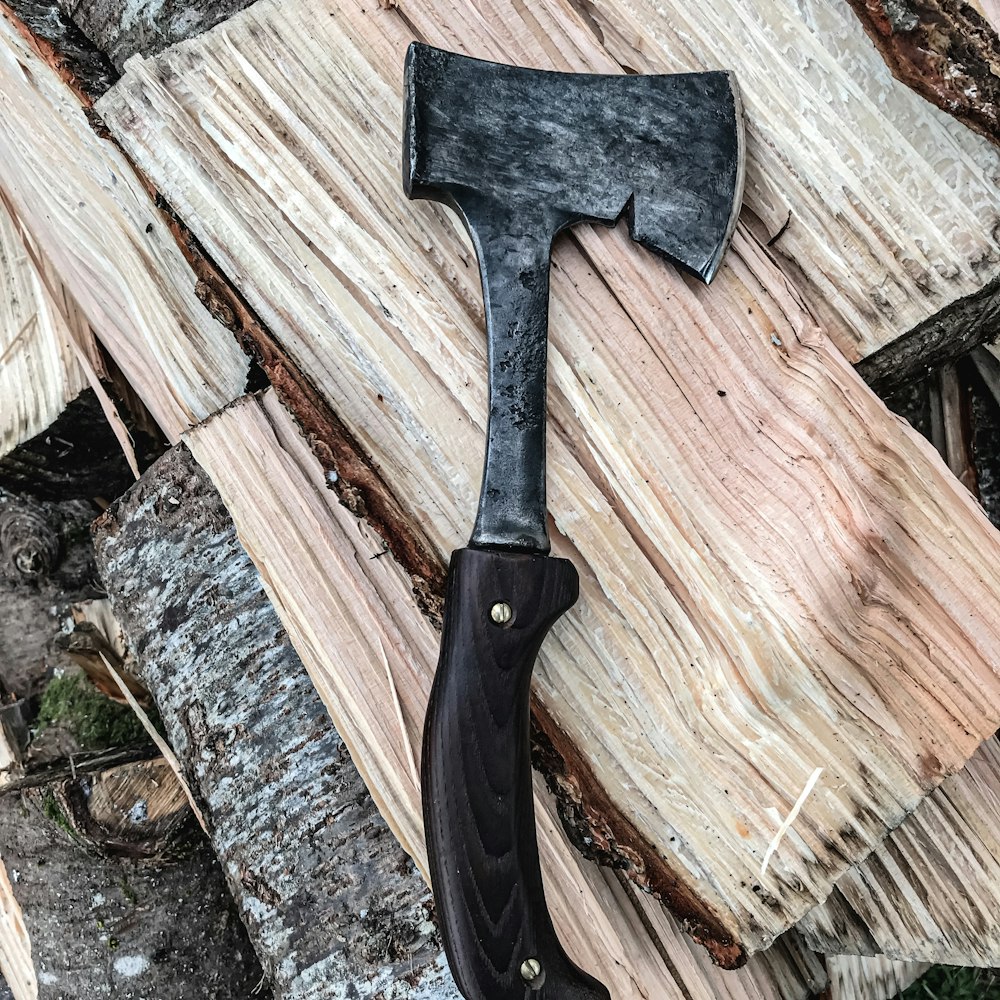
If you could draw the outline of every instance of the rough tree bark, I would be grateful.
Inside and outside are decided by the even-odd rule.
[[[929,101],[992,141],[1000,145],[1000,38],[990,21],[964,0],[848,0],[895,77],[914,89]]]
[[[163,2],[134,4],[118,0],[59,0],[59,5],[75,25],[82,28],[93,45],[101,52],[106,54],[119,73],[126,60],[134,54],[152,55],[177,42],[201,33],[246,7],[252,0],[169,0]]]
[[[393,984],[414,997],[458,998],[445,968],[431,914],[430,894],[377,812],[262,589],[255,569],[242,549],[218,493],[182,447],[168,454],[99,521],[96,537],[100,573],[139,667],[139,674],[154,697],[176,753],[183,762],[230,887],[277,997],[293,1000],[382,995]]]

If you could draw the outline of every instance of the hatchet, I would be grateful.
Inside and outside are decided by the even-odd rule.
[[[414,42],[406,55],[403,183],[407,196],[441,201],[462,218],[478,255],[485,304],[489,378],[489,410],[485,463],[478,513],[470,543],[450,557],[441,651],[426,717],[422,758],[422,795],[430,874],[448,960],[459,988],[468,1000],[522,1000],[533,992],[548,1000],[607,1000],[609,991],[566,957],[546,907],[538,859],[530,767],[529,692],[533,664],[548,630],[578,599],[578,575],[570,561],[549,556],[545,493],[547,311],[551,243],[559,231],[582,221],[613,225],[624,214],[631,238],[707,283],[714,276],[737,221],[744,177],[741,109],[736,82],[728,72],[643,76],[612,76],[547,72],[484,62]]]

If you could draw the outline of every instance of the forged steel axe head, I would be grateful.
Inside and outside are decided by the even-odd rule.
[[[668,75],[606,75],[551,72],[490,63],[413,42],[408,51],[405,70],[406,99],[403,172],[406,195],[445,202],[467,218],[495,206],[508,218],[551,219],[554,231],[584,220],[612,225],[626,212],[631,238],[707,282],[714,277],[734,229],[741,204],[744,170],[744,145],[740,96],[734,76],[724,71]]]

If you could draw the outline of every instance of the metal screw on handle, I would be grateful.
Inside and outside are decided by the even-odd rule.
[[[537,958],[528,958],[521,964],[520,971],[521,976],[529,987],[533,990],[537,990],[541,988],[544,983],[545,976],[543,968],[540,962]]]
[[[503,602],[495,602],[490,609],[490,616],[492,621],[498,625],[504,625],[509,624],[513,616],[513,611],[509,603]]]

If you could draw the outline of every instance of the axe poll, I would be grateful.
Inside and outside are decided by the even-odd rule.
[[[549,556],[545,493],[546,371],[550,250],[556,233],[581,221],[614,225],[624,214],[631,238],[706,283],[715,275],[738,218],[743,182],[743,135],[739,90],[730,72],[640,76],[556,73],[496,64],[413,43],[406,56],[403,182],[407,196],[439,201],[458,213],[473,240],[481,272],[488,346],[489,408],[485,463],[477,518],[469,545],[453,553],[449,568],[441,652],[425,723],[422,762],[423,809],[431,878],[449,963],[461,992],[470,1000],[607,1000],[609,991],[565,956],[546,908],[538,860],[530,770],[529,695],[533,663],[548,630],[578,597],[578,576],[570,561]]]

